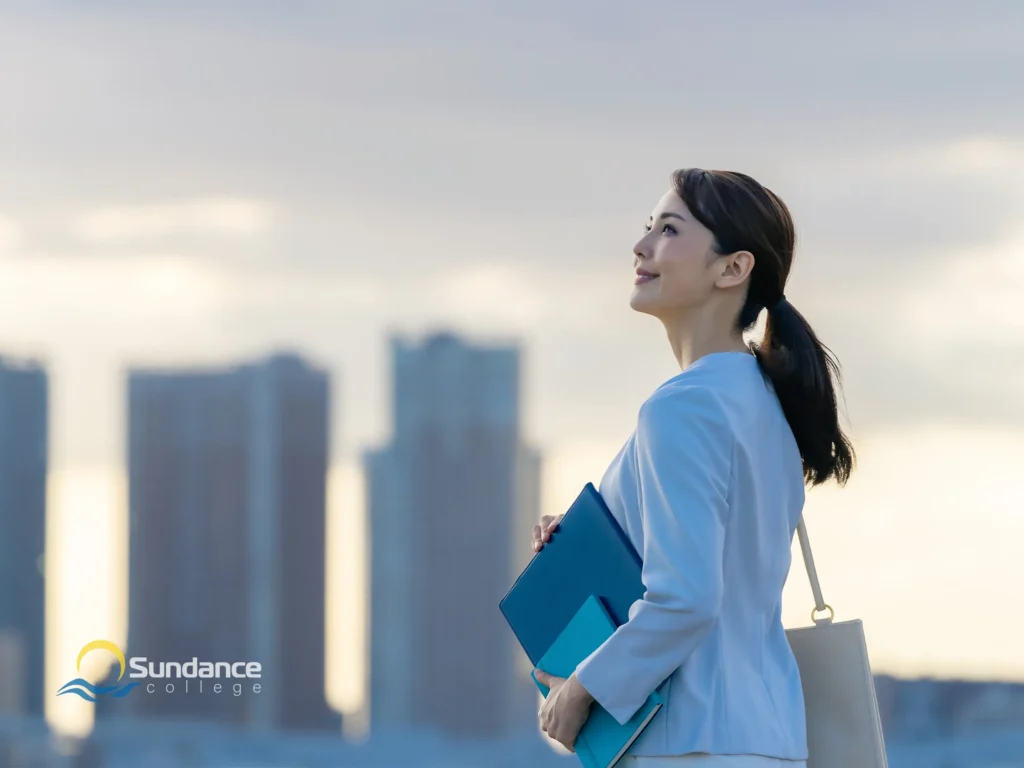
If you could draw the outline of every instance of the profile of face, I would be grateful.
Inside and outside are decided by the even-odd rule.
[[[685,315],[719,298],[732,298],[741,305],[743,299],[744,285],[753,268],[753,255],[746,251],[729,254],[716,253],[714,234],[696,219],[676,192],[670,189],[655,207],[646,226],[646,233],[634,246],[635,285],[629,304],[634,310],[664,319]]]

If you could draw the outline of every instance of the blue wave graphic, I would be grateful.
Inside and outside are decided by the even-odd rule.
[[[63,685],[56,695],[74,694],[90,702],[95,703],[98,696],[109,695],[114,698],[122,698],[141,683],[137,681],[123,685],[105,686],[97,686],[82,678],[77,678]]]

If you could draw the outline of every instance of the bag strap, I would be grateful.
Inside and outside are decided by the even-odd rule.
[[[827,624],[832,622],[834,618],[834,609],[824,601],[820,584],[815,566],[804,519],[801,517],[797,527],[797,531],[806,570],[815,602],[815,606],[811,613],[812,621],[816,624]],[[818,614],[827,611],[830,616],[818,618]]]

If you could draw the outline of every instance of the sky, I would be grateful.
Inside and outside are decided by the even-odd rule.
[[[64,575],[50,578],[53,682],[86,639],[124,633],[124,371],[131,365],[222,364],[294,348],[333,373],[332,545],[352,550],[332,566],[333,700],[357,709],[361,697],[360,562],[351,534],[362,524],[358,452],[389,439],[387,337],[450,327],[475,340],[523,344],[524,434],[545,452],[544,511],[561,511],[587,480],[596,481],[634,425],[639,403],[678,370],[658,321],[630,311],[632,247],[675,167],[726,168],[750,173],[782,196],[797,219],[797,255],[786,293],[843,363],[848,424],[862,463],[848,488],[811,491],[807,517],[827,598],[841,618],[862,618],[879,672],[1024,678],[1019,650],[1024,621],[1007,610],[1024,575],[1017,552],[1024,533],[1024,494],[1016,481],[1024,467],[1024,318],[1019,309],[1024,290],[1024,6],[1010,2],[849,4],[568,0],[390,2],[0,2],[0,353],[44,359],[51,374],[51,564],[79,536],[111,551],[89,587]],[[810,601],[797,560],[787,593],[787,622],[806,623]]]

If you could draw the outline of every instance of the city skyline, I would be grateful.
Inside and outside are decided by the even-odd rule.
[[[581,483],[591,479],[593,470],[603,466],[603,452],[597,449],[591,457],[579,450],[560,455],[548,456],[546,461],[540,462],[542,473],[549,481],[543,488],[541,510],[556,513],[575,496]],[[369,664],[366,648],[360,657],[358,649],[362,627],[357,627],[354,632],[350,626],[348,633],[348,653],[340,666],[336,658],[332,672],[328,672],[327,688],[335,691],[334,703],[342,702],[348,705],[345,709],[358,723],[362,706],[369,689],[363,687],[359,667],[363,663]],[[920,666],[907,665],[902,672],[895,666],[896,672],[908,677],[931,676],[950,678],[986,679],[1016,678],[983,664],[974,668],[944,668],[926,657]],[[788,625],[799,624],[806,606],[811,605],[799,559],[795,557],[793,570],[787,588],[785,619]],[[361,482],[357,472],[347,471],[344,481],[339,483],[337,479],[338,467],[333,467],[335,500],[339,497],[338,485],[344,490],[340,495],[348,500],[341,505],[348,514],[358,517],[369,513],[368,499],[359,497],[366,491],[357,487]],[[840,511],[847,509],[852,514],[858,500],[856,493],[837,489],[811,491],[808,507],[812,515],[822,501]],[[859,576],[852,567],[839,580],[825,580],[826,594],[834,604],[844,605],[846,601],[834,599],[838,590],[842,594],[856,593]],[[367,610],[361,599],[354,600],[349,593],[345,598],[352,621],[358,625],[360,613]],[[893,673],[894,665],[882,655],[875,654],[873,661],[877,670],[883,673]],[[815,549],[820,555],[822,543],[815,525],[817,519],[812,517],[811,528]],[[920,606],[943,599],[944,591],[922,596]],[[452,331],[434,331],[422,335],[424,339],[452,336]],[[845,541],[834,539],[828,548],[841,555]],[[869,527],[854,532],[854,538],[865,535],[872,537],[877,533]],[[855,560],[856,549],[850,551],[848,546],[844,561],[852,566]],[[366,566],[361,562],[350,563],[349,573],[357,573]],[[469,334],[456,334],[457,338],[468,343],[473,343]],[[834,570],[829,563],[820,569],[826,574]],[[358,591],[359,584],[356,580],[349,580],[349,586]],[[326,597],[328,610],[332,607],[330,594]],[[336,592],[339,581],[336,573],[333,582]],[[528,539],[525,535],[522,543],[526,550]],[[353,542],[349,541],[347,545],[352,553]],[[339,504],[336,500],[333,506],[337,513]],[[367,451],[372,454],[375,448],[367,446]],[[869,640],[871,636],[872,625],[869,620]],[[354,659],[357,666],[353,669],[351,665]],[[338,633],[337,624],[334,629],[335,637]],[[956,632],[950,632],[950,637],[956,637]],[[607,449],[617,448],[609,443]],[[528,557],[527,553],[521,553],[521,557]],[[334,536],[339,539],[337,528]],[[344,693],[338,694],[339,689],[344,689]],[[328,540],[328,551],[332,544]],[[345,679],[339,684],[339,677]],[[341,621],[347,623],[347,617]]]
[[[298,604],[283,593],[275,599],[273,562],[268,501],[288,490],[294,498],[326,484],[326,437],[320,452],[322,473],[289,434],[305,443],[325,428],[328,404],[280,390],[286,380],[311,376],[307,362],[280,351],[255,363],[128,369],[128,649],[156,658],[177,659],[186,651],[207,659],[263,657],[281,642],[281,634],[266,627],[267,603]],[[420,606],[368,638],[371,647],[394,645],[388,638],[436,635],[424,653],[441,654],[452,629],[479,648],[478,676],[495,666],[492,708],[453,709],[434,723],[437,708],[428,703],[448,673],[431,680],[397,680],[418,703],[409,716],[390,717],[394,704],[383,710],[379,727],[435,726],[456,734],[481,728],[498,737],[529,724],[537,693],[528,675],[529,665],[496,611],[464,611],[462,600],[434,605],[432,595],[452,594],[452,588],[476,585],[485,590],[472,605],[493,606],[532,554],[528,537],[514,535],[539,518],[541,455],[520,438],[520,349],[516,346],[474,345],[448,330],[428,334],[421,349],[407,339],[393,337],[395,444],[366,451],[368,482],[379,476],[385,496],[365,508],[368,515],[390,509],[401,517],[384,524],[381,555],[396,545],[398,531],[410,526],[420,531],[409,540],[434,545],[387,555],[394,564],[416,551],[417,577],[406,570],[403,585],[389,580],[390,590],[371,578],[380,605]],[[257,701],[214,698],[136,697],[122,705],[105,699],[97,707],[97,717],[135,714],[276,724],[268,690]],[[417,655],[403,664],[385,660],[369,683],[382,691],[393,686],[392,668],[444,669]],[[465,516],[483,523],[468,551],[463,545],[445,554],[444,541],[455,541],[447,530]],[[480,553],[470,581],[445,575],[461,550]],[[259,551],[266,578],[260,591],[236,567]],[[305,481],[289,489],[272,481],[276,465],[302,469]],[[415,520],[440,514],[451,517],[432,535]],[[394,507],[395,488],[404,488],[423,503]],[[301,632],[303,642],[322,651],[327,632]],[[454,450],[459,460],[426,466]],[[450,664],[467,657],[465,649],[453,648]],[[471,514],[482,504],[494,518]],[[274,417],[276,400],[291,409]],[[396,469],[410,477],[396,486]],[[325,398],[328,373],[317,388]],[[475,727],[468,719],[489,712]],[[434,440],[435,448],[423,449],[422,439]],[[413,589],[412,602],[396,598]],[[301,558],[315,563],[306,546]]]

